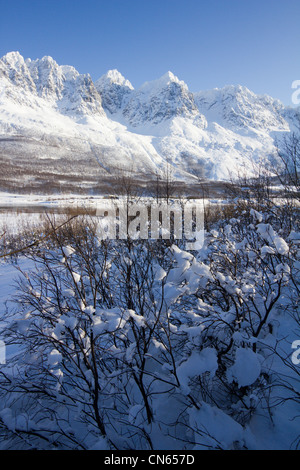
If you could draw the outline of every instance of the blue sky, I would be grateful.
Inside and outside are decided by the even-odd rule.
[[[260,94],[266,93],[291,106],[292,85],[293,80],[300,80],[300,0],[92,0],[0,0],[0,56],[17,49],[23,56],[35,59],[49,54],[60,64],[74,65],[81,73],[88,73],[96,80],[109,69],[116,68],[137,88],[144,82],[159,77],[169,70],[186,82],[192,92],[233,84],[241,84]]]

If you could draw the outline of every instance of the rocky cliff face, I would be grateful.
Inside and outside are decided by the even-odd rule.
[[[95,86],[102,98],[102,102],[104,109],[110,113],[110,114],[114,114],[124,107],[134,89],[131,83],[127,80],[116,70],[110,70],[108,72],[95,82]]]
[[[24,59],[18,52],[13,52],[5,55],[0,61],[0,78],[6,78],[7,82],[4,88],[9,97],[11,91],[14,95],[14,102],[22,104],[27,104],[36,96],[43,99],[45,103],[59,110],[60,112],[74,114],[94,114],[98,113],[104,115],[101,98],[95,87],[94,83],[89,75],[81,75],[72,67],[64,66],[60,66],[50,57],[46,56],[39,60]]]
[[[275,130],[288,130],[288,126],[283,116],[284,106],[278,101],[266,96],[257,96],[245,87],[239,86],[227,86],[222,89],[217,89],[205,92],[200,92],[195,94],[195,100],[199,109],[212,121],[215,120],[227,127],[234,130],[245,129],[264,130],[268,131]]]
[[[179,116],[187,118],[193,118],[200,113],[195,103],[193,94],[189,92],[187,85],[175,77],[170,71],[159,79],[154,81],[145,83],[141,88],[132,94],[130,99],[123,108],[123,115],[133,127],[140,127],[149,124],[159,124],[165,121]]]

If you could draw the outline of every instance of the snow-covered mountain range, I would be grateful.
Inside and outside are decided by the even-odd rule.
[[[148,82],[137,89],[116,70],[112,70],[94,82],[89,75],[81,75],[74,67],[57,64],[50,56],[37,60],[25,59],[17,52],[10,52],[0,59],[0,160],[3,170],[2,175],[19,179],[19,185],[40,179],[45,182],[50,175],[62,184],[68,179],[75,179],[80,186],[92,187],[105,175],[111,174],[116,167],[129,167],[139,175],[153,175],[163,170],[168,162],[174,169],[174,175],[181,179],[191,180],[195,174],[212,180],[223,180],[242,172],[252,173],[254,164],[266,158],[272,160],[275,149],[274,143],[297,126],[300,116],[299,109],[285,107],[282,103],[268,96],[258,96],[243,86],[232,86],[194,93],[190,92],[187,85],[170,72],[155,81]]]

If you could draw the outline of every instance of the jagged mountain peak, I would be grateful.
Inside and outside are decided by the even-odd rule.
[[[134,89],[130,81],[125,78],[117,69],[111,69],[105,74],[100,77],[95,83],[95,85],[111,85],[113,84],[126,87],[132,90]]]
[[[28,92],[34,94],[36,91],[34,82],[32,78],[29,70],[23,57],[18,51],[12,51],[3,56],[0,60],[0,78],[3,77],[6,79],[4,90],[5,94],[6,92],[7,85],[10,85],[22,88],[24,92]],[[14,89],[11,89],[9,94],[14,100],[18,101],[17,95]],[[22,102],[26,102],[26,98],[25,100],[24,97],[20,97]]]
[[[179,80],[172,72],[169,71],[158,79],[144,83],[136,92],[132,93],[131,97],[123,111],[123,115],[133,127],[138,127],[147,123],[151,125],[156,125],[164,121],[170,120],[175,117],[182,116],[188,118],[199,116],[199,111],[194,101],[193,94],[189,91],[187,86],[184,81]],[[205,126],[205,119],[201,119],[197,121],[202,123]]]
[[[124,106],[134,89],[130,81],[125,78],[117,69],[110,70],[96,81],[95,84],[96,89],[101,96],[104,109],[111,114],[118,112]]]
[[[37,59],[33,60],[29,58],[25,60],[32,63],[41,63],[49,65],[56,66],[58,67],[58,64],[51,56],[47,55],[46,55],[41,58],[42,59]]]
[[[53,74],[59,75],[63,80],[70,81],[75,80],[81,74],[73,66],[69,65],[59,65],[50,55],[46,55],[40,59],[33,60],[29,58],[25,61],[30,70],[36,70],[38,69],[43,70],[51,70]],[[90,77],[88,74],[85,76]],[[82,75],[83,77],[86,75]]]
[[[45,56],[41,59],[32,60],[30,59],[26,59],[26,64],[35,83],[38,95],[46,98],[61,99],[63,91],[65,79],[61,68],[53,58],[49,56]]]
[[[73,66],[65,65],[60,65],[50,56],[46,55],[40,59],[33,60],[29,58],[25,61],[31,73],[35,78],[39,75],[42,80],[44,75],[45,78],[50,74],[55,75],[63,81],[76,79],[80,74]]]
[[[75,68],[75,67],[68,65],[63,65],[62,64],[61,69],[66,79],[67,80],[72,81],[70,80],[74,80],[80,75],[79,73]]]
[[[279,100],[275,99],[270,96],[265,94],[263,95],[257,94],[245,86],[238,84],[236,85],[226,85],[222,88],[217,88],[211,91],[219,94],[224,99],[231,99],[237,102],[242,102],[246,103],[247,102],[251,103],[258,102],[263,102],[275,105],[282,108],[283,104]]]
[[[23,65],[25,61],[22,55],[17,51],[11,51],[4,55],[0,60],[6,64],[12,66],[21,65],[19,64]]]
[[[170,71],[168,71],[163,75],[159,78],[154,80],[145,82],[140,88],[139,91],[143,92],[147,92],[150,91],[153,93],[157,93],[157,91],[165,88],[173,84],[177,85],[186,91],[188,91],[188,87],[184,81],[182,81]]]
[[[30,58],[24,59],[19,52],[10,52],[3,57],[0,61],[0,74],[5,77],[6,82],[3,87],[5,95],[11,97],[15,103],[32,106],[32,98],[37,97],[42,98],[46,104],[50,105],[64,114],[68,114],[72,116],[86,114],[105,115],[104,111],[102,107],[101,98],[95,87],[93,82],[89,74],[81,75],[74,67],[66,65],[60,66],[51,56],[47,55],[40,59],[31,60]],[[42,102],[36,103],[38,107],[42,106]]]
[[[244,86],[240,85],[227,85],[222,88],[215,88],[210,90],[194,93],[195,101],[200,111],[205,114],[209,121],[215,121],[233,129],[246,129],[259,130],[265,129],[273,130],[277,129],[288,130],[288,126],[282,115],[284,108],[283,104],[278,100],[274,99],[267,95],[258,95]]]

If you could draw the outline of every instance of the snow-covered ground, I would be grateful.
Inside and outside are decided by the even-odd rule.
[[[40,206],[45,208],[58,207],[72,208],[77,206],[82,207],[96,206],[99,201],[103,201],[104,196],[86,196],[78,194],[68,195],[61,194],[61,195],[18,194],[4,192],[0,192],[0,207],[10,207],[16,209],[29,206],[36,207]]]
[[[30,270],[33,266],[32,262],[24,258],[20,258],[18,264],[13,264],[4,260],[0,260],[0,310],[1,314],[0,327],[0,340],[2,339],[3,333],[7,324],[11,319],[10,315],[13,308],[12,300],[18,291],[17,282],[20,275],[18,268],[20,266],[24,270]],[[18,350],[13,346],[5,346],[5,360],[7,360],[13,356]],[[16,311],[14,316],[19,319],[22,315]],[[9,316],[6,316],[6,312],[10,312]]]

